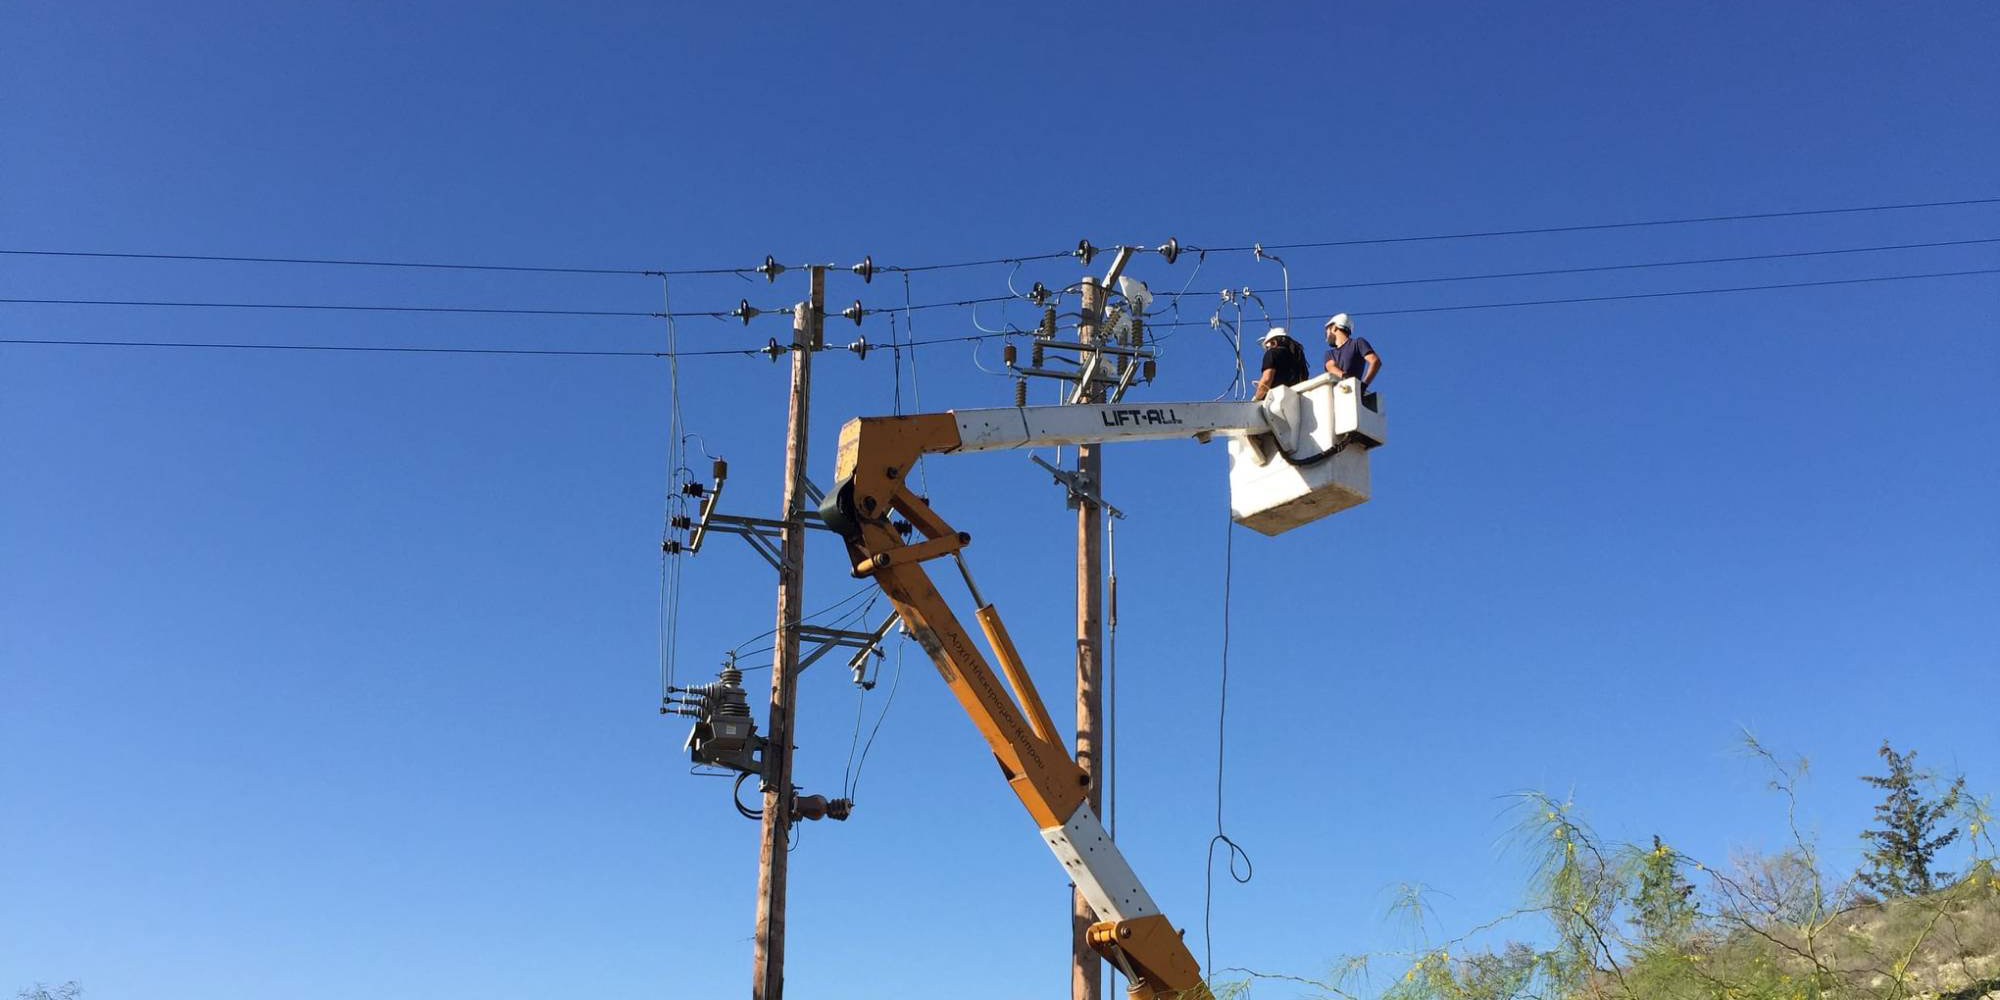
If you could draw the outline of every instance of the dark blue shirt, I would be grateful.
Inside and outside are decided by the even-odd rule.
[[[1326,354],[1326,360],[1332,363],[1341,377],[1361,377],[1366,369],[1365,356],[1375,351],[1364,338],[1350,336],[1343,345],[1329,349]]]
[[[1308,377],[1306,356],[1303,347],[1288,337],[1272,340],[1265,351],[1261,365],[1261,370],[1274,372],[1274,385],[1293,386],[1303,381]]]

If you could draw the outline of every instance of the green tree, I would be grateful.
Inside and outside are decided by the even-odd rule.
[[[1641,944],[1646,946],[1679,945],[1693,927],[1698,914],[1698,904],[1694,897],[1695,887],[1679,870],[1677,855],[1655,834],[1652,839],[1653,848],[1639,859],[1636,890],[1630,898],[1633,916]]]
[[[1874,808],[1880,828],[1865,831],[1860,835],[1874,846],[1863,854],[1866,867],[1856,876],[1862,885],[1887,898],[1904,897],[1933,892],[1939,883],[1949,883],[1952,875],[1932,869],[1938,851],[1956,840],[1961,832],[1954,827],[1938,835],[1937,826],[1958,807],[1964,786],[1963,776],[1951,783],[1941,798],[1933,800],[1925,795],[1923,786],[1932,776],[1915,770],[1916,751],[1899,755],[1886,740],[1878,751],[1888,765],[1889,773],[1883,776],[1863,776],[1862,780],[1884,791],[1885,800]]]

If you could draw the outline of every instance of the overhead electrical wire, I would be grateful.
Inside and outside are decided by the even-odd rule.
[[[1458,311],[1633,300],[1874,283],[1982,275],[2000,274],[2000,268],[1873,276],[1826,280],[1605,295],[1389,309],[1347,309],[1351,315],[1372,317]],[[1155,326],[1181,326],[1208,325],[1206,321],[1183,321],[1176,323],[1153,324]]]
[[[177,308],[254,309],[493,315],[555,316],[564,317],[664,319],[669,318],[701,318],[722,319],[739,318],[739,313],[728,310],[687,311],[672,314],[660,311],[564,309],[544,308],[357,304],[273,302],[140,300],[61,298],[9,298],[0,298],[0,304]],[[1018,300],[1013,295],[1000,295],[891,307],[904,312],[971,306]],[[757,309],[755,315],[789,316],[790,309]],[[865,310],[864,315],[888,312],[889,307]]]
[[[901,277],[905,294],[904,317],[904,325],[906,332],[913,338],[910,342],[909,358],[914,404],[918,412],[924,412],[921,400],[921,383],[918,365],[918,351],[916,347],[919,342],[915,338],[914,322],[910,302],[912,294],[910,277],[906,273]],[[922,460],[923,456],[919,456],[917,467],[925,495],[930,495],[927,472],[928,463]]]
[[[259,263],[503,272],[603,275],[683,275],[752,273],[754,268],[655,270],[525,265],[509,265],[329,258],[325,257],[279,257],[98,251],[70,251],[31,249],[0,249],[0,255],[122,259],[198,262]]]
[[[32,298],[0,298],[1,304],[193,308],[382,312],[635,318],[661,319],[669,316],[665,313],[654,311],[636,311],[483,307],[262,302],[177,301]],[[681,318],[694,317],[728,318],[729,312],[680,313]]]
[[[1917,249],[1952,247],[2000,243],[2000,237],[1984,237],[1970,239],[1758,254],[1721,257],[1697,258],[1505,272],[1495,272],[1400,279],[1390,279],[1295,286],[1290,290],[1295,292],[1397,286],[1479,280],[1553,276],[1726,263],[1738,263]],[[1280,289],[1251,289],[1255,293],[1271,294]],[[1168,293],[1176,302],[1188,292]]]
[[[761,355],[766,348],[711,349],[673,353],[664,351],[352,345],[96,340],[41,338],[0,338],[0,344],[30,345],[343,352],[466,355],[578,356],[678,358]],[[1378,310],[1349,309],[1352,315],[1381,316],[1692,296],[2000,274],[2000,268],[1965,270],[1667,291]],[[1009,332],[901,341],[901,349],[1019,336]],[[1205,321],[1148,323],[1150,329],[1207,325]]]
[[[729,319],[741,316],[733,310],[706,310],[685,312],[551,308],[217,301],[199,301],[5,297],[0,304],[158,308],[266,309],[281,310],[650,319],[691,318]],[[2000,236],[1962,239],[1700,258],[1692,258],[1516,271],[1401,278],[1295,286],[1290,291],[1301,292],[1628,271],[1728,263],[1738,263],[1999,244]],[[1023,295],[995,295],[917,304],[909,302],[906,287],[906,304],[862,309],[862,316],[900,311],[905,314],[932,309],[973,307],[1001,302],[1026,301]],[[1204,295],[1213,293],[1189,293],[1192,275],[1181,291],[1161,294],[1175,307],[1189,294]],[[755,315],[783,315],[787,310],[759,309]],[[1252,289],[1252,293],[1273,293],[1279,289]],[[1168,321],[1153,325],[1169,327],[1182,324]]]
[[[113,347],[171,348],[234,350],[472,355],[574,356],[667,358],[669,352],[629,350],[538,349],[313,344],[272,344],[204,342],[92,340],[17,338],[0,338],[0,344]],[[681,352],[678,357],[753,355],[758,352],[751,349],[730,349]]]
[[[191,262],[279,264],[387,268],[614,276],[682,276],[751,275],[760,273],[758,266],[683,268],[617,268],[390,260],[354,258],[192,254],[108,251],[78,251],[17,248],[0,249],[0,255]],[[875,272],[921,272],[1039,261],[1073,256],[1069,250],[1048,253],[915,265],[874,265]],[[811,265],[785,265],[785,271]],[[828,264],[828,269],[845,269],[838,265]]]
[[[726,266],[683,268],[591,267],[350,258],[326,256],[277,256],[201,254],[26,248],[0,248],[0,255],[15,256],[331,266],[590,275],[656,276],[749,275],[760,273],[757,266]],[[2000,197],[1945,200],[1700,216],[1494,230],[1216,247],[1187,246],[1187,250],[1241,251],[1260,246],[1267,250],[1307,249],[1582,232],[1652,227],[1974,206],[2000,203]],[[876,265],[874,271],[909,273],[1050,260],[1074,256],[1067,251],[909,265]]]
[[[529,356],[603,356],[607,358],[705,358],[766,354],[770,348],[712,348],[705,350],[585,350],[581,348],[449,348],[445,346],[373,346],[369,344],[245,344],[241,342],[179,342],[175,340],[69,340],[65,338],[0,338],[0,344],[43,344],[47,346],[117,346],[121,348],[199,348],[203,350],[315,350],[319,352],[376,352],[383,354],[485,354]],[[1348,308],[1355,316],[1387,316],[1604,302],[1811,288],[2000,274],[2000,268],[1970,268],[1913,274],[1887,274],[1795,282],[1783,282],[1583,296],[1369,310]],[[539,316],[619,316],[625,318],[687,318],[691,316],[723,316],[714,312],[609,312],[605,310],[507,310],[503,308],[447,308],[443,306],[331,306],[327,304],[279,304],[275,302],[135,302],[131,300],[41,300],[37,298],[0,298],[0,304],[71,304],[75,306],[223,306],[227,308],[303,308],[307,310],[367,310],[371,312],[473,312],[477,314],[535,314]],[[957,344],[1027,335],[1011,330],[941,338],[899,340],[892,329],[892,346],[898,355],[909,349],[913,375],[916,368],[916,348],[930,344]],[[1791,252],[1775,256],[1807,256],[2000,242],[2000,237],[1921,244]],[[1387,284],[1525,276],[1531,272],[1508,273],[1308,286],[1297,290],[1329,290]],[[1649,262],[1592,268],[1567,268],[1551,274],[1694,264],[1689,262]],[[1168,320],[1147,325],[1155,330],[1209,325],[1205,320]],[[908,327],[911,312],[927,306],[901,306]],[[1706,260],[1761,260],[1767,256]]]
[[[464,355],[489,355],[680,358],[740,356],[753,357],[765,354],[766,348],[741,348],[670,352],[666,351],[510,348],[440,347],[400,345],[261,344],[251,343],[97,340],[40,338],[0,338],[0,344],[29,345],[206,349]],[[977,334],[903,342],[905,350],[914,346],[960,343],[1008,336],[1012,334]]]
[[[683,560],[678,558],[678,547],[669,544],[674,534],[676,519],[689,515],[689,496],[681,487],[684,475],[691,480],[692,475],[685,465],[686,438],[681,403],[677,325],[671,309],[671,279],[662,276],[662,306],[664,311],[669,365],[669,436],[662,525],[659,657],[661,661],[663,700],[676,688],[676,665]]]
[[[895,669],[890,689],[866,741],[862,744],[859,757],[854,762],[851,780],[844,780],[845,790],[843,796],[851,802],[858,801],[858,788],[869,752],[893,704],[900,685],[903,663],[903,653],[907,645],[907,638],[898,643]]]
[[[1073,253],[1068,250],[1049,253],[937,264],[906,266],[879,266],[877,270],[887,272],[911,273],[1004,264],[1014,264],[1061,258],[1072,257]]]
[[[1266,250],[1309,249],[1471,239],[1611,230],[1740,221],[1762,220],[1980,205],[2000,203],[2000,197],[1925,202],[1881,204],[1862,206],[1705,216],[1451,233],[1285,243],[1256,244],[1231,247],[1202,247],[1213,252],[1253,250],[1260,246]]]

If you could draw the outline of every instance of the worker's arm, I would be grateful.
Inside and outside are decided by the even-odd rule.
[[[1380,371],[1381,365],[1381,360],[1375,352],[1371,351],[1364,356],[1365,367],[1361,379],[1364,388],[1368,386]]]
[[[1258,401],[1264,399],[1270,389],[1275,383],[1277,376],[1275,369],[1265,368],[1256,384],[1252,401]]]

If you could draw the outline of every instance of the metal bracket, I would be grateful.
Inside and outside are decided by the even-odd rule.
[[[1100,364],[1104,357],[1102,351],[1092,351],[1088,356],[1079,374],[1075,376],[1077,384],[1068,400],[1068,405],[1077,405],[1087,401],[1091,386],[1098,382],[1114,382],[1115,380],[1109,376],[1099,374]]]
[[[836,648],[851,648],[859,651],[849,662],[856,683],[866,689],[874,687],[874,681],[863,681],[865,661],[870,655],[881,656],[880,645],[887,633],[900,618],[894,611],[880,625],[869,632],[834,629],[808,624],[798,626],[797,631],[801,641],[818,644],[801,657],[797,668],[800,672]]]
[[[747,543],[775,569],[783,569],[782,551],[777,543],[787,523],[779,520],[731,515],[711,514],[706,521],[708,533],[734,534],[744,538]],[[799,521],[804,528],[828,531],[833,530],[815,513],[808,513]]]
[[[1012,371],[1017,375],[1027,377],[1051,378],[1067,382],[1076,382],[1080,377],[1080,373],[1045,368],[1015,367]],[[1115,384],[1118,379],[1106,374],[1092,374],[1089,379],[1092,384],[1109,386]]]
[[[1039,456],[1029,455],[1031,461],[1049,471],[1057,483],[1066,486],[1070,506],[1074,507],[1079,501],[1087,501],[1119,519],[1126,519],[1124,513],[1104,500],[1096,491],[1094,484],[1088,483],[1085,477],[1076,472],[1062,469],[1042,460]]]
[[[1138,361],[1128,360],[1124,362],[1123,370],[1116,385],[1109,395],[1107,402],[1114,403],[1121,402],[1124,395],[1129,389],[1135,374],[1141,369]]]

